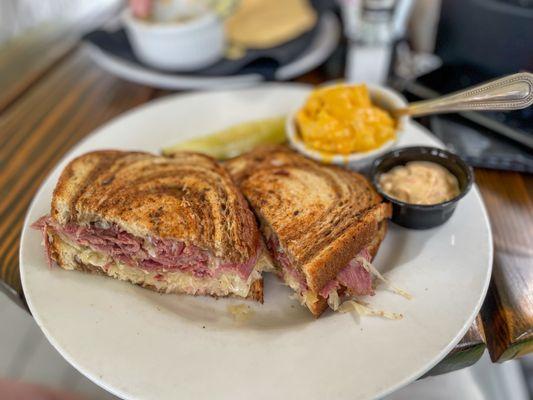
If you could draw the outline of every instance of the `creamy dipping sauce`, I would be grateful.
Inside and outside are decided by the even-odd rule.
[[[436,163],[424,161],[413,161],[401,166],[396,166],[389,171],[380,175],[379,180],[379,184],[384,193],[391,197],[410,204],[429,205],[441,203],[452,199],[460,194],[459,184],[457,178],[444,167]]]

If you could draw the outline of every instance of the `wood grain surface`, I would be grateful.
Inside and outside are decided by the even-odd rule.
[[[77,45],[77,39],[71,35],[66,36],[64,30],[48,26],[36,31],[29,32],[15,41],[7,44],[0,49],[0,72],[0,112],[5,109],[27,90],[30,86],[40,78]]]
[[[24,215],[32,198],[39,186],[51,169],[68,150],[82,138],[99,126],[122,112],[149,100],[153,93],[152,89],[133,84],[117,79],[98,68],[91,62],[83,49],[79,49],[61,63],[44,79],[39,81],[0,116],[0,278],[21,293],[20,277],[18,270],[18,255],[19,239]]]
[[[487,344],[493,361],[503,361],[521,356],[533,351],[533,175],[500,172],[478,169],[476,173],[476,179],[484,199],[491,222],[494,244],[494,261],[491,285],[481,313],[486,329]]]
[[[52,22],[45,22],[28,30],[18,37],[0,46],[0,113],[11,104],[29,88],[79,45],[80,38],[82,34],[101,24],[116,14],[118,4],[113,0],[101,3],[101,7],[83,8],[78,12],[71,13],[67,16],[58,17]]]
[[[123,81],[110,75],[93,64],[84,50],[76,46],[70,53],[56,61],[51,69],[36,79],[9,103],[9,107],[0,112],[0,278],[21,293],[18,260],[19,237],[25,212],[34,194],[46,176],[62,156],[83,137],[118,114],[168,93]],[[532,219],[533,177],[525,175],[484,170],[476,170],[477,180],[491,218],[496,250],[495,269],[490,291],[482,313],[483,326],[478,319],[457,347],[431,374],[446,372],[472,364],[480,357],[485,346],[482,331],[486,334],[488,347],[493,359],[501,361],[531,351],[531,338],[533,323],[532,307],[533,257],[533,223]],[[317,83],[321,81],[320,74],[312,72],[298,81]],[[0,52],[0,66],[3,60]]]

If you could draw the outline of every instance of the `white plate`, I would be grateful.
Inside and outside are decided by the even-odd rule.
[[[479,310],[488,286],[492,261],[492,240],[486,212],[476,187],[463,199],[449,222],[439,228],[423,231],[408,230],[392,225],[375,262],[379,269],[415,297],[410,301],[381,289],[368,301],[376,307],[405,314],[404,320],[396,321],[367,317],[356,320],[352,315],[327,313],[316,321],[289,296],[292,292],[271,276],[266,278],[265,305],[251,304],[254,314],[248,322],[236,323],[227,311],[226,306],[242,300],[163,295],[112,279],[47,267],[39,233],[29,228],[30,223],[49,211],[51,194],[60,172],[68,160],[87,151],[104,148],[133,149],[157,152],[162,146],[246,120],[275,116],[289,111],[308,94],[309,88],[303,85],[271,84],[251,89],[170,96],[150,103],[125,114],[104,126],[77,146],[57,167],[38,192],[27,215],[21,240],[20,267],[25,295],[34,318],[52,344],[76,368],[96,383],[118,396],[128,399],[283,399],[368,399],[384,395],[416,379],[443,358],[465,334]],[[425,144],[439,145],[419,126],[410,122],[399,145]]]
[[[126,61],[109,53],[103,51],[88,42],[86,45],[93,60],[104,69],[117,76],[126,80],[163,89],[179,90],[184,89],[223,89],[251,86],[265,79],[261,74],[253,74],[211,77],[205,77],[182,74],[174,74],[161,72]],[[307,50],[293,61],[279,68],[275,73],[274,79],[282,81],[295,78],[317,67],[329,57],[337,45],[340,32],[340,25],[336,16],[330,12],[326,12],[320,18],[317,32]]]

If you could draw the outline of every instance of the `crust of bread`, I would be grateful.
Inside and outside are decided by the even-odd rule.
[[[387,223],[385,220],[380,223],[377,231],[371,243],[367,247],[367,249],[371,255],[373,260],[386,234],[387,230]],[[327,300],[320,296],[316,292],[316,296],[319,300],[314,303],[306,303],[306,305],[314,316],[317,318],[328,308]],[[342,288],[338,295],[342,296]]]
[[[90,264],[81,262],[73,256],[72,252],[68,250],[68,246],[59,235],[53,232],[49,232],[50,251],[53,260],[55,260],[59,267],[69,270],[75,270],[104,276],[108,276],[105,271],[97,266]],[[264,298],[263,291],[263,279],[261,278],[251,284],[249,293],[246,299],[257,301],[263,303]],[[137,284],[137,285],[147,289],[161,293],[184,294],[191,294],[186,291],[179,288],[175,288],[169,292],[163,288],[159,289],[152,285],[148,284]],[[237,297],[242,299],[242,297],[235,295],[230,295],[233,297]],[[219,297],[215,295],[210,295],[213,297]]]
[[[156,156],[146,153],[108,150],[87,153],[71,161],[63,171],[54,191],[51,208],[51,215],[61,226],[71,222],[81,225],[102,221],[116,224],[122,229],[138,237],[150,236],[175,239],[192,244],[209,251],[215,256],[231,262],[244,262],[254,255],[259,245],[260,236],[255,219],[244,198],[225,169],[209,156],[188,152],[175,153],[172,158]]]
[[[306,305],[315,318],[319,318],[324,311],[328,308],[328,305],[327,300],[319,296],[317,301],[313,303],[306,303]]]
[[[263,280],[262,278],[253,282],[250,288],[250,291],[248,295],[247,299],[258,301],[258,302],[263,303],[264,301],[264,294],[263,290],[264,286],[263,284]]]

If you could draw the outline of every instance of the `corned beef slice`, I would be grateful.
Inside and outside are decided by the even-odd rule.
[[[207,251],[196,246],[175,240],[151,237],[144,239],[135,236],[122,230],[115,225],[105,228],[92,224],[88,226],[80,226],[75,224],[59,225],[49,215],[41,218],[32,225],[33,228],[42,230],[47,250],[47,256],[51,264],[47,231],[54,230],[74,242],[105,254],[122,263],[152,272],[157,271],[183,271],[199,277],[208,276],[217,276],[224,272],[236,272],[242,279],[247,280],[253,269],[257,260],[259,249],[254,257],[250,258],[246,263],[234,263],[216,259]]]

